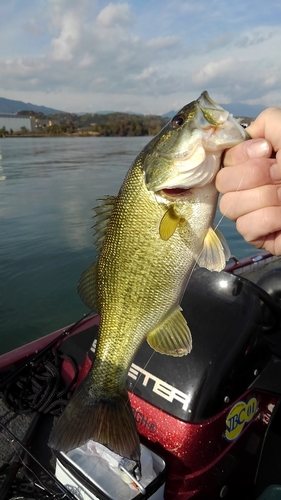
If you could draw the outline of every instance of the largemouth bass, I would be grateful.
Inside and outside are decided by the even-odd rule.
[[[230,253],[223,236],[212,228],[218,196],[215,186],[215,177],[220,165],[222,151],[248,138],[246,132],[233,118],[230,114],[219,106],[204,92],[198,99],[185,106],[140,153],[129,170],[117,197],[106,197],[96,209],[95,224],[95,241],[98,251],[97,261],[82,275],[78,287],[79,294],[88,307],[99,312],[100,320],[98,339],[94,363],[88,376],[77,389],[52,432],[49,446],[64,451],[77,447],[92,439],[103,444],[121,456],[140,461],[139,439],[126,388],[127,373],[137,350],[145,339],[154,350],[167,355],[180,356],[188,354],[192,346],[191,333],[181,311],[180,302],[190,275],[196,263],[211,270],[221,271]]]

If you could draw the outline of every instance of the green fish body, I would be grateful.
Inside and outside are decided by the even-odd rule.
[[[50,441],[51,447],[65,451],[81,445],[90,439],[100,442],[120,455],[139,461],[140,455],[139,439],[126,390],[127,373],[137,351],[145,338],[154,350],[167,355],[180,356],[188,354],[192,347],[191,333],[181,312],[180,301],[191,273],[196,263],[211,270],[222,270],[229,255],[227,245],[221,234],[212,229],[212,225],[217,205],[218,193],[215,187],[215,176],[220,166],[220,161],[223,150],[247,139],[246,133],[229,114],[213,102],[205,91],[197,100],[184,107],[141,152],[128,172],[117,197],[107,197],[96,210],[95,241],[99,253],[97,261],[82,275],[78,288],[81,298],[90,308],[98,311],[100,315],[99,335],[93,366],[86,380],[79,386],[53,431]]]

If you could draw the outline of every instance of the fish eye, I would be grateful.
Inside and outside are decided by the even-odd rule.
[[[173,128],[178,128],[184,123],[185,119],[183,115],[179,114],[180,115],[177,115],[173,118],[172,123]]]

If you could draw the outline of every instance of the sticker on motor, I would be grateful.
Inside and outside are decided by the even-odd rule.
[[[258,405],[257,399],[253,397],[248,402],[242,401],[237,402],[231,409],[228,414],[226,420],[226,424],[225,437],[228,441],[232,441],[237,439],[240,435],[245,425],[249,423],[254,417],[256,413]]]

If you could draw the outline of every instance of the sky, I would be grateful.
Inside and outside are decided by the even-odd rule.
[[[270,106],[281,106],[281,0],[145,0],[111,1],[97,0],[0,0],[0,97],[18,100],[70,112],[94,112],[103,110],[130,111],[147,114],[162,114],[171,110],[177,110],[200,95],[203,90],[207,90],[212,98],[219,103],[240,102]]]

